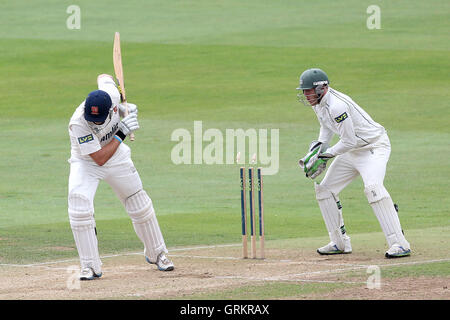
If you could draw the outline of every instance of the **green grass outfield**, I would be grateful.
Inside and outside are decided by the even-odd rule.
[[[114,31],[121,31],[125,79],[129,101],[138,104],[141,128],[131,146],[135,164],[153,201],[168,247],[208,244],[238,243],[240,239],[240,214],[238,165],[176,165],[171,162],[170,153],[175,144],[169,137],[176,128],[185,128],[192,133],[194,120],[202,120],[204,129],[268,128],[280,130],[280,166],[278,174],[265,177],[265,207],[267,240],[327,236],[314,195],[312,182],[306,179],[296,164],[318,132],[318,124],[313,111],[296,102],[296,88],[300,72],[310,67],[320,67],[328,73],[333,87],[348,94],[389,131],[392,147],[385,185],[399,206],[402,225],[406,232],[449,226],[450,146],[449,110],[450,86],[449,30],[450,6],[449,1],[341,1],[337,2],[275,1],[146,1],[144,6],[137,1],[78,1],[81,11],[81,30],[66,29],[67,9],[72,1],[12,1],[0,4],[0,110],[0,263],[32,263],[76,256],[76,250],[60,250],[75,247],[67,216],[67,186],[70,146],[66,127],[74,110],[90,91],[96,89],[96,76],[101,73],[113,73],[112,44]],[[142,250],[127,215],[107,185],[101,184],[97,193],[95,207],[101,254]],[[347,228],[351,234],[382,233],[363,192],[362,183],[359,178],[341,193]],[[376,3],[381,9],[381,30],[366,29],[367,7]]]

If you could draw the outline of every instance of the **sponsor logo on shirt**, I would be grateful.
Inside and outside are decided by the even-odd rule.
[[[79,137],[78,140],[79,144],[87,143],[88,142],[93,141],[93,135],[91,134],[88,135],[83,137]]]
[[[344,113],[335,118],[334,118],[337,123],[339,123],[343,121],[348,118],[348,116],[346,112],[344,112]]]
[[[112,127],[111,131],[104,136],[102,137],[100,142],[106,141],[107,140],[113,137],[116,132],[118,129],[118,123],[117,123]]]

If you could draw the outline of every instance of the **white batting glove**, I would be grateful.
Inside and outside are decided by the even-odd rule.
[[[119,122],[119,130],[126,136],[135,131],[139,129],[139,125],[137,119],[137,114],[135,113],[130,113],[129,115],[124,118],[123,118],[121,122]]]
[[[136,105],[131,103],[127,103],[128,110],[128,114],[133,114],[134,112],[137,116],[138,110]],[[126,107],[124,103],[120,103],[119,106],[119,114],[121,117],[125,117]]]

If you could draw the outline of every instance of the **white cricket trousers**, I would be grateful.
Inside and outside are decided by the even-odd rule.
[[[101,166],[96,165],[94,161],[88,161],[73,159],[69,160],[70,165],[69,186],[68,188],[69,194],[80,194],[87,198],[92,205],[99,182],[103,180],[109,184],[123,204],[125,199],[142,189],[142,183],[139,175],[131,159],[131,153],[130,149],[127,145],[122,143],[105,165]]]
[[[409,244],[404,237],[398,216],[391,198],[383,183],[391,150],[390,142],[386,132],[379,140],[368,146],[357,149],[338,156],[334,160],[328,169],[324,178],[321,183],[315,185],[316,195],[331,241],[342,247],[344,243],[345,231],[343,218],[339,200],[339,193],[351,182],[360,175],[363,181],[365,195],[375,214],[385,235],[389,247],[395,244],[402,245],[405,249],[409,248]]]
[[[145,247],[144,253],[152,263],[156,262],[159,254],[167,251],[155,213],[151,199],[143,189],[140,177],[132,162],[130,148],[122,143],[105,165],[98,167],[94,162],[77,159],[69,159],[70,169],[68,195],[68,210],[70,222],[79,255],[82,268],[89,267],[93,268],[95,272],[100,272],[101,262],[99,257],[94,215],[94,198],[99,183],[102,179],[109,184],[121,201],[132,220],[135,231]]]
[[[360,175],[364,183],[365,188],[374,185],[383,185],[387,164],[390,156],[391,148],[390,142],[387,134],[384,134],[379,140],[370,146],[347,152],[336,157],[328,169],[325,176],[320,185],[337,195],[351,182]]]

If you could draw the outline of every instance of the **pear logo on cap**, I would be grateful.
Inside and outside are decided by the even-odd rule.
[[[99,115],[99,111],[97,106],[91,106],[91,114],[95,115]]]
[[[85,101],[85,109],[84,116],[87,121],[94,122],[104,122],[108,116],[110,109],[112,106],[112,101],[108,93],[104,91],[100,90],[96,90],[89,93],[89,94]]]

